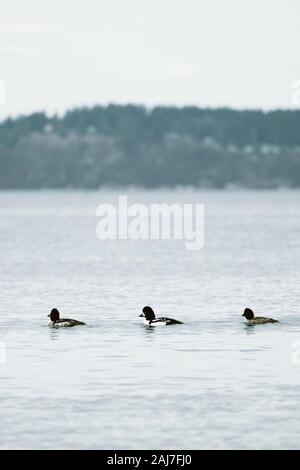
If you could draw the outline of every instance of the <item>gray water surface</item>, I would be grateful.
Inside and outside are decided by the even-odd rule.
[[[131,192],[128,201],[148,204],[154,202],[205,203],[205,245],[201,252],[186,251],[182,241],[99,241],[96,236],[96,207],[103,202],[117,202],[118,192],[0,192],[0,286],[2,362],[0,366],[0,411],[1,433],[0,448],[77,449],[220,449],[243,449],[300,448],[300,358],[297,354],[300,338],[300,193],[288,191],[274,192]],[[158,314],[178,318],[186,324],[156,330],[145,328],[138,317],[144,305],[151,305]],[[56,306],[64,316],[86,321],[88,326],[69,329],[53,330],[47,327],[47,314]],[[259,314],[268,314],[280,320],[278,324],[247,327],[241,317],[244,307],[251,307]]]

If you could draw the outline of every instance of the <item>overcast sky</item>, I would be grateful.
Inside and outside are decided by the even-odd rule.
[[[291,98],[291,85],[300,78],[300,0],[42,0],[2,0],[0,20],[0,95],[6,82],[7,102],[0,105],[0,118],[40,110],[59,113],[74,106],[129,102],[150,105],[163,104],[211,106],[229,106],[237,108],[295,108]]]

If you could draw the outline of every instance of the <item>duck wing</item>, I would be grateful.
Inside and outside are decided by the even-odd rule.
[[[69,327],[70,327],[77,325],[85,325],[85,323],[83,322],[72,319],[61,319],[60,318],[59,323],[67,323]]]
[[[162,318],[157,319],[158,321],[163,322],[167,325],[182,324],[184,324],[180,321],[177,321],[177,320],[165,317],[160,317]]]
[[[255,321],[257,321],[257,323],[278,323],[278,321],[270,318],[262,317],[255,317]]]

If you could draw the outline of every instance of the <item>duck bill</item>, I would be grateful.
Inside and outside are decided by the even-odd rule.
[[[139,317],[144,317],[144,314],[140,314]]]

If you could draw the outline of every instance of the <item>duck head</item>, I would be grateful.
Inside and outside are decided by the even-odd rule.
[[[155,314],[151,307],[147,306],[143,308],[143,312],[140,316],[139,314],[140,317],[145,317],[147,321],[148,320],[154,320],[155,318]]]
[[[55,308],[53,308],[48,316],[52,322],[58,321],[60,317],[59,311]]]
[[[247,307],[244,311],[243,315],[241,315],[247,319],[247,320],[251,320],[254,319],[254,314],[252,310],[248,308]]]

